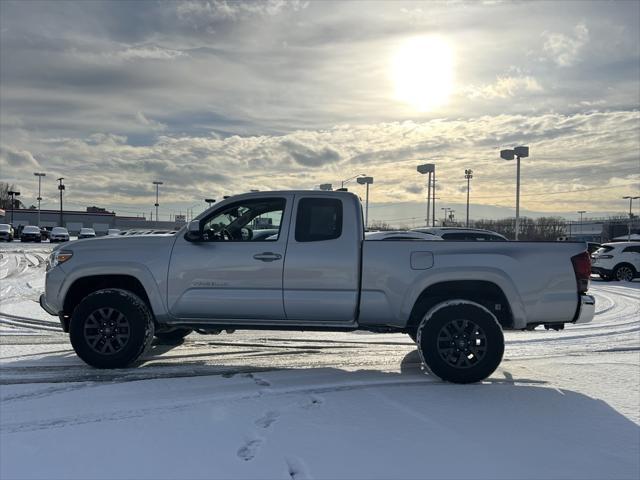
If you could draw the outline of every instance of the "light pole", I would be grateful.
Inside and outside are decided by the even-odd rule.
[[[473,177],[473,170],[469,169],[465,169],[465,177],[467,180],[467,195],[466,216],[466,226],[468,229],[469,225],[469,211],[470,189],[470,181]]]
[[[361,173],[353,176],[341,181],[341,188],[344,188],[344,184],[347,183],[352,180],[359,177],[363,177],[367,175],[363,173]]]
[[[448,211],[451,210],[449,207],[442,207],[441,210],[444,210],[444,221],[442,226],[446,226],[447,219],[448,215]]]
[[[623,199],[628,199],[629,201],[629,213],[628,234],[628,241],[632,240],[631,239],[632,217],[633,219],[632,208],[632,201],[635,199],[640,199],[640,196],[624,196]]]
[[[38,226],[40,226],[41,208],[41,181],[42,177],[47,176],[45,175],[47,174],[43,173],[34,172],[34,176],[38,176],[38,198],[37,196],[38,204]]]
[[[60,199],[60,219],[59,217],[60,225],[58,226],[62,227],[64,226],[63,221],[63,192],[66,188],[64,184],[63,183],[64,177],[61,177],[56,180],[60,182],[59,183],[58,187]]]
[[[7,192],[11,197],[11,205],[10,203],[11,211],[11,225],[13,225],[14,216],[15,202],[15,198],[16,196],[20,196],[20,192],[18,191],[14,191],[10,190]]]
[[[155,205],[156,215],[156,225],[158,226],[159,219],[158,215],[159,199],[159,185],[161,185],[164,183],[161,181],[154,181],[152,182],[156,187],[156,201],[154,205]]]
[[[583,210],[579,211],[576,212],[579,214],[580,214],[580,233],[583,234],[583,214],[587,212]]]
[[[508,149],[502,150],[500,153],[501,158],[505,160],[510,160],[517,159],[516,190],[516,211],[515,234],[515,240],[518,241],[519,227],[519,215],[520,193],[520,159],[525,158],[529,156],[529,146],[518,146],[512,150]]]
[[[435,164],[424,164],[417,166],[417,171],[421,174],[427,174],[427,205],[426,226],[429,227],[430,218],[431,216],[432,226],[435,226],[435,199],[436,201],[435,192]]]
[[[369,185],[373,183],[374,179],[371,177],[365,176],[367,177],[358,177],[356,181],[360,184],[365,184],[366,186],[366,193],[365,214],[365,229],[369,228],[368,227],[368,214],[369,192]]]

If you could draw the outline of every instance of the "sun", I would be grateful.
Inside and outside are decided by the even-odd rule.
[[[395,97],[399,100],[408,104],[419,111],[431,111],[447,103],[453,89],[454,79],[454,54],[450,44],[441,37],[429,36],[412,38],[403,43],[395,54],[392,61],[392,75],[395,87]]]

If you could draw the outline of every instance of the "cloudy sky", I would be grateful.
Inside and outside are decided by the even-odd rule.
[[[499,160],[499,149],[522,144],[530,145],[531,156],[523,162],[521,208],[529,214],[621,213],[628,208],[621,195],[640,195],[640,2],[390,2],[272,1],[256,2],[206,1],[16,2],[0,1],[0,178],[18,185],[27,204],[34,203],[38,186],[33,171],[46,171],[43,207],[57,207],[55,177],[66,177],[68,204],[75,209],[96,204],[126,215],[151,211],[154,200],[152,180],[161,180],[161,218],[193,206],[196,212],[204,206],[203,199],[257,189],[317,188],[320,183],[333,183],[362,172],[373,176],[370,218],[411,224],[424,215],[425,181],[416,171],[417,163],[435,162],[438,175],[438,206],[453,206],[461,216],[466,197],[464,168],[473,168],[472,218],[512,215],[515,201],[515,164]],[[351,189],[363,195],[363,187],[351,183]]]

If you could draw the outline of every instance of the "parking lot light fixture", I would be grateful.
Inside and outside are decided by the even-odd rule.
[[[41,192],[41,183],[42,177],[46,176],[46,174],[44,173],[34,172],[34,176],[38,176],[38,198],[37,196],[38,204],[38,221],[37,219],[38,226],[40,226],[41,220],[41,199],[42,201]]]
[[[355,175],[346,179],[341,181],[341,188],[344,188],[344,185],[349,182],[359,177],[363,177],[367,175],[363,173],[361,173],[356,175]]]
[[[427,174],[427,213],[425,221],[428,228],[431,218],[432,226],[435,226],[435,202],[436,198],[435,193],[435,164],[432,163],[417,165],[417,171],[421,174]]]
[[[640,196],[624,196],[623,199],[628,199],[629,201],[629,213],[628,234],[628,241],[632,240],[631,239],[632,219],[633,219],[632,208],[632,201],[636,199],[640,199]]]
[[[518,241],[519,227],[520,186],[520,159],[525,158],[529,156],[529,146],[519,146],[512,149],[501,150],[500,155],[503,160],[513,160],[515,157],[517,161],[516,186],[516,211],[515,234],[515,240]]]
[[[20,196],[20,192],[18,191],[9,190],[7,193],[11,196],[11,201],[10,205],[11,209],[11,220],[10,222],[12,226],[13,224],[14,215],[15,203],[15,198],[16,196]]]
[[[467,180],[467,195],[466,216],[466,226],[468,229],[469,225],[469,211],[470,189],[470,181],[473,177],[473,170],[469,169],[465,169],[465,177]]]
[[[332,191],[332,184],[321,184],[320,186],[319,184],[319,189],[323,191]]]
[[[164,183],[161,181],[155,181],[151,182],[156,186],[156,201],[154,205],[155,205],[156,215],[156,225],[159,226],[158,222],[159,220],[158,214],[159,202],[159,185],[161,185]]]
[[[369,228],[368,227],[368,214],[369,192],[369,185],[373,183],[374,180],[373,177],[366,176],[364,177],[358,177],[356,181],[360,184],[365,184],[366,186],[366,193],[365,214],[365,229]]]
[[[443,227],[446,226],[447,221],[448,211],[451,209],[448,207],[441,207],[441,211],[442,209],[444,212],[444,216]]]
[[[66,188],[64,184],[63,183],[64,177],[61,177],[57,179],[59,183],[58,187],[60,199],[60,206],[59,219],[60,227],[64,227],[63,220],[63,192]]]
[[[206,202],[208,206],[207,208],[211,208],[212,204],[216,202],[216,200],[211,198],[205,198],[205,202]]]

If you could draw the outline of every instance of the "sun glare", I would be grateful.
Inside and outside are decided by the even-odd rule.
[[[393,58],[392,71],[396,98],[401,101],[406,102],[419,111],[429,111],[446,104],[453,88],[454,76],[453,51],[449,43],[439,37],[416,37],[405,42],[398,50]]]

